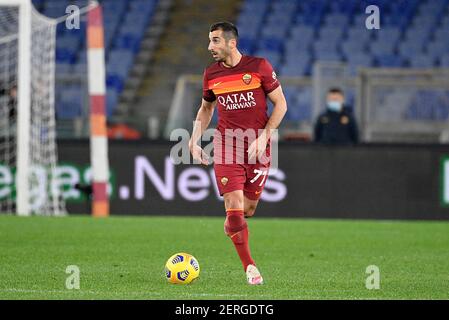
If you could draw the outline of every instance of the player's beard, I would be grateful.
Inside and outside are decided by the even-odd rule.
[[[226,60],[230,55],[230,50],[224,49],[220,51],[222,52],[216,51],[212,52],[212,54],[214,53],[217,55],[213,55],[213,59],[217,62],[225,62]]]
[[[226,57],[225,57],[221,54],[217,52],[216,51],[214,56],[214,54],[212,55],[213,59],[217,62],[221,62],[225,61]]]

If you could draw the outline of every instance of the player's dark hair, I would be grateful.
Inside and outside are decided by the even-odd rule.
[[[342,89],[337,87],[333,87],[328,90],[328,94],[339,94],[343,96],[344,96],[344,93]]]
[[[229,22],[223,21],[225,22],[219,22],[212,24],[210,28],[210,32],[214,31],[219,30],[223,31],[223,35],[226,40],[228,41],[231,39],[238,39],[238,31],[235,25]]]

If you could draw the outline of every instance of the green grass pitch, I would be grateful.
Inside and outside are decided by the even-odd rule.
[[[223,233],[223,218],[189,217],[113,217],[105,219],[94,219],[83,215],[60,218],[0,216],[0,299],[449,299],[449,222],[408,222],[253,218],[248,221],[250,227],[252,252],[265,279],[265,285],[253,287],[246,284],[244,272],[231,242]],[[201,269],[200,278],[190,285],[170,285],[164,278],[163,266],[170,255],[183,251],[193,254],[199,261]],[[377,265],[380,270],[380,290],[368,290],[365,286],[368,265]],[[64,286],[68,276],[65,272],[68,265],[77,265],[80,270],[80,289],[69,290]]]

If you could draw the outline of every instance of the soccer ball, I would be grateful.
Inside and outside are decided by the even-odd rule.
[[[185,253],[177,253],[170,257],[167,261],[165,267],[165,272],[168,282],[175,284],[189,284],[199,276],[200,269],[199,264],[196,258],[189,254]]]

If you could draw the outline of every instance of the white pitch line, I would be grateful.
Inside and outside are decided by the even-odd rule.
[[[73,293],[92,294],[97,295],[108,294],[112,293],[110,291],[104,292],[106,291],[103,291],[79,290],[75,289],[71,290],[67,289],[68,290],[45,290],[25,289],[11,288],[8,288],[4,289],[0,289],[0,292],[8,292],[29,293],[45,294],[54,293]],[[161,295],[160,293],[152,292],[124,292],[122,293],[116,293],[119,294],[142,295]]]
[[[185,295],[189,296],[205,296],[222,297],[246,297],[249,295],[241,294],[217,294],[199,293],[192,293],[188,294]]]
[[[8,288],[5,289],[0,289],[0,293],[1,292],[34,293],[39,294],[56,294],[60,293],[91,294],[98,295],[111,294],[110,290],[106,292],[104,291],[77,290],[42,290],[28,289]],[[200,297],[202,296],[225,297],[248,297],[244,294],[220,294],[198,293],[186,293],[180,295],[185,296],[196,296]],[[163,294],[156,292],[117,292],[116,295],[138,295],[147,296],[149,295],[160,296]]]
[[[41,290],[29,289],[9,288],[0,289],[0,293],[12,293],[10,292],[23,293],[48,294],[58,294],[63,293],[82,294],[105,295],[112,294],[108,291],[75,290]],[[177,295],[178,298],[201,297],[233,298],[243,298],[247,297],[252,298],[261,298],[268,297],[273,298],[272,295],[257,294],[253,296],[249,296],[248,294],[224,294],[202,293],[187,293]],[[156,292],[118,292],[114,295],[119,296],[135,295],[140,296],[143,298],[150,296],[160,296],[163,294]],[[307,290],[302,290],[302,294],[313,293],[317,294],[350,292],[352,290],[328,290],[324,291],[318,290],[311,289]],[[300,295],[296,297],[288,298],[289,299],[299,300],[304,299],[310,300],[315,298],[308,296]],[[357,300],[375,300],[380,299],[379,297],[358,297]],[[324,297],[324,299],[346,299],[340,296],[336,296],[334,297]]]

